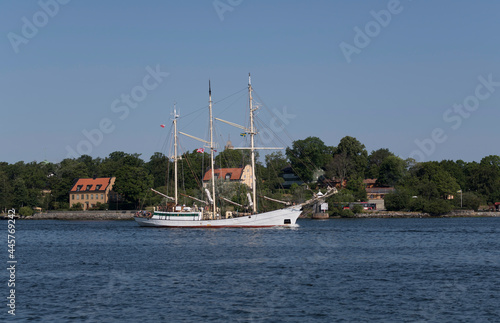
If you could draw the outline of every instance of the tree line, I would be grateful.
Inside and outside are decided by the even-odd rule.
[[[418,163],[411,159],[402,159],[384,147],[368,153],[364,145],[353,137],[347,136],[342,138],[337,146],[327,146],[319,137],[311,137],[293,142],[292,146],[287,148],[285,153],[277,152],[265,156],[257,162],[256,172],[259,194],[286,201],[299,203],[312,196],[313,192],[334,180],[341,185],[340,193],[329,199],[331,213],[342,213],[341,208],[335,208],[340,202],[367,201],[363,179],[376,178],[378,186],[394,187],[395,191],[386,196],[385,203],[388,210],[424,211],[434,214],[440,214],[459,207],[478,210],[479,206],[500,201],[500,157],[495,155],[485,157],[479,162],[454,161],[450,160],[423,162]],[[139,154],[117,151],[104,158],[95,158],[85,155],[72,159],[65,159],[58,163],[34,162],[0,163],[0,209],[4,212],[9,208],[40,207],[45,210],[69,210],[68,194],[76,179],[94,177],[117,177],[113,190],[120,194],[124,201],[114,208],[141,208],[162,203],[162,197],[151,193],[150,188],[154,188],[172,197],[174,172],[173,161],[163,153],[155,152],[146,163]],[[188,205],[194,202],[184,195],[203,198],[202,180],[203,175],[210,165],[209,153],[193,151],[182,154],[178,161],[179,189],[182,194],[180,203]],[[217,154],[215,164],[217,168],[240,167],[250,163],[249,151],[227,149]],[[222,180],[218,180],[217,191],[240,204],[246,204],[247,186],[235,183],[222,185]],[[288,166],[305,184],[284,188],[282,174]],[[259,205],[262,211],[279,207],[275,202],[264,200]]]

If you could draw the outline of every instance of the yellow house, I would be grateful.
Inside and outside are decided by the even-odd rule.
[[[78,203],[82,203],[84,211],[96,206],[98,202],[102,204],[108,203],[109,198],[109,194],[114,184],[116,177],[107,177],[105,178],[81,178],[76,181],[69,193],[69,201],[70,207]]]
[[[250,189],[252,185],[252,169],[251,165],[247,165],[242,168],[224,168],[214,169],[214,175],[216,180],[221,179],[232,182],[238,182],[247,185]],[[211,169],[204,174],[203,181],[203,186],[206,187],[208,186],[211,180]]]

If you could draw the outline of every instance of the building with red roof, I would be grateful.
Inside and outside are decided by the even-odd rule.
[[[247,165],[242,168],[222,168],[214,169],[214,174],[215,180],[221,179],[230,182],[236,182],[244,184],[251,188],[252,184],[252,169],[251,165]],[[209,185],[212,177],[210,169],[204,174],[203,181],[203,186],[206,187]]]
[[[96,207],[97,203],[103,204],[108,203],[110,192],[115,182],[116,177],[107,177],[103,178],[79,178],[72,187],[69,193],[69,201],[70,207],[78,203],[82,203],[84,211],[85,210]]]

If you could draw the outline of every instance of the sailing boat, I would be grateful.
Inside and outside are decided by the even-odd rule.
[[[210,203],[206,201],[195,199],[206,205],[198,209],[197,205],[193,208],[178,205],[177,188],[177,162],[179,158],[177,154],[177,115],[175,109],[173,118],[174,132],[174,178],[175,184],[174,197],[170,197],[162,193],[155,191],[157,193],[173,201],[172,203],[167,203],[167,208],[163,207],[155,210],[152,215],[144,216],[140,212],[133,218],[140,226],[161,227],[206,228],[224,228],[228,227],[239,228],[257,228],[281,226],[290,227],[297,226],[296,221],[300,214],[303,205],[311,203],[315,198],[301,204],[295,205],[272,211],[261,213],[257,213],[256,202],[255,149],[263,149],[254,147],[254,137],[257,133],[254,126],[254,113],[251,82],[250,75],[248,87],[250,112],[250,129],[218,118],[215,119],[245,130],[250,136],[251,147],[234,149],[250,149],[251,153],[252,173],[252,188],[253,200],[249,197],[253,210],[252,214],[236,217],[222,217],[216,205],[214,166],[214,154],[215,148],[213,138],[213,123],[212,110],[211,87],[209,81],[209,110],[210,132],[210,142],[181,132],[178,132],[182,134],[205,143],[210,148],[211,164],[211,193],[207,188],[205,192]]]

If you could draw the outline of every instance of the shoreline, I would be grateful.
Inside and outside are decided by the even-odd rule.
[[[448,218],[471,217],[500,217],[500,212],[482,212],[470,210],[456,210],[446,214],[434,216],[427,213],[417,212],[386,211],[377,211],[367,212],[355,214],[351,217],[342,217],[338,216],[326,218],[329,219],[359,219],[382,218]],[[301,216],[301,218],[313,219],[311,217]]]
[[[121,220],[133,220],[133,217],[137,211],[133,210],[125,210],[121,211],[120,210],[116,211],[69,211],[53,212],[37,213],[32,216],[24,217],[20,217],[20,219],[25,220],[87,220],[98,221]]]
[[[133,220],[133,217],[137,211],[133,210],[124,210],[120,211],[69,211],[53,212],[37,213],[32,216],[24,217],[16,216],[16,219],[29,220],[89,220],[93,221],[128,220]],[[476,212],[472,210],[456,210],[444,215],[434,216],[427,213],[415,212],[381,211],[368,212],[356,214],[352,217],[347,217],[343,219],[359,219],[382,218],[445,218],[468,217],[500,217],[500,212]],[[305,219],[313,219],[309,216],[304,216],[302,215],[298,218]],[[343,217],[330,217],[323,220],[334,219],[340,219]],[[4,215],[2,218],[6,218]]]

